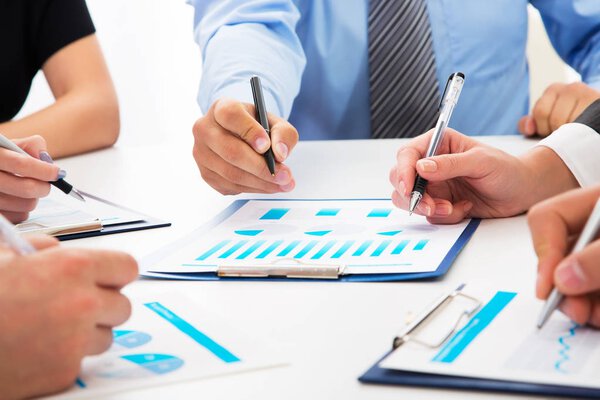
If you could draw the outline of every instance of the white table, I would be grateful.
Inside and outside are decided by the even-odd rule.
[[[140,280],[126,289],[129,295],[175,290],[210,308],[235,326],[272,342],[291,366],[231,376],[116,394],[109,398],[137,399],[141,398],[280,399],[448,399],[491,398],[492,394],[367,385],[360,384],[356,379],[386,351],[409,311],[418,311],[441,292],[443,286],[476,278],[488,278],[516,289],[533,291],[536,272],[536,261],[524,215],[514,218],[484,221],[443,280],[423,283],[235,282],[183,282]],[[126,250],[140,257],[194,229],[230,203],[235,198],[221,196],[202,181],[191,154],[191,143],[143,148],[116,148],[63,160],[59,164],[69,172],[69,180],[81,189],[173,223],[172,227],[68,242],[64,245]],[[401,140],[378,141],[303,142],[298,145],[289,162],[297,181],[296,191],[277,197],[300,198],[360,198],[389,197],[391,192],[388,176]],[[484,137],[484,141],[515,154],[526,152],[535,142],[517,137]]]

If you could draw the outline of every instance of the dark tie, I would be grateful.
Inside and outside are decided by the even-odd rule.
[[[373,138],[414,137],[426,131],[435,125],[440,96],[437,78],[431,31],[425,0],[370,0],[368,21],[370,86],[371,132]]]

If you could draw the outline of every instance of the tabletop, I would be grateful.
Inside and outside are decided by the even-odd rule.
[[[449,285],[473,279],[486,279],[524,291],[533,291],[536,273],[536,260],[524,215],[510,218],[483,221],[473,237],[443,279],[430,282],[371,283],[297,282],[186,282],[140,279],[125,290],[131,296],[175,290],[194,300],[242,331],[250,332],[275,347],[288,366],[216,378],[114,394],[107,398],[138,399],[204,397],[214,399],[346,399],[457,399],[485,399],[509,396],[484,393],[359,384],[357,378],[390,348],[392,339],[401,327],[408,312],[417,312]],[[265,196],[222,196],[203,182],[192,157],[191,143],[182,142],[137,148],[117,147],[59,161],[61,167],[68,171],[68,180],[80,189],[144,213],[172,222],[172,227],[64,242],[65,246],[117,249],[127,251],[140,258],[200,226],[237,198],[257,198]],[[288,161],[298,184],[294,192],[269,196],[279,198],[388,198],[393,190],[387,178],[398,148],[405,142],[401,139],[384,140],[300,142]],[[515,155],[525,152],[537,142],[516,136],[490,137],[480,139]]]

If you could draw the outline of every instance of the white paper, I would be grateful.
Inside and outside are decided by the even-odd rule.
[[[449,252],[470,221],[465,221],[455,225],[440,226],[429,224],[425,218],[395,208],[389,200],[288,200],[284,201],[268,200],[251,200],[219,224],[208,231],[199,231],[167,248],[165,257],[154,259],[144,267],[147,271],[173,273],[215,272],[219,266],[261,266],[289,264],[327,265],[342,266],[345,274],[406,273],[435,271]]]
[[[77,385],[59,396],[62,398],[84,398],[138,388],[168,384],[179,381],[200,379],[283,365],[274,355],[273,350],[250,336],[234,329],[207,311],[181,295],[166,293],[143,299],[134,299],[132,316],[128,322],[114,331],[114,343],[109,351],[99,356],[87,357],[84,361]],[[201,334],[186,332],[185,323],[188,323]],[[165,319],[162,315],[169,315],[170,321]],[[193,338],[200,338],[201,344]]]

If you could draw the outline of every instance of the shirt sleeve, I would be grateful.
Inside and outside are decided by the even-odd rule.
[[[40,8],[39,11],[38,25],[34,35],[35,61],[40,68],[53,54],[75,41],[79,39],[94,33],[95,29],[85,1],[86,0],[49,0],[38,2]]]
[[[600,1],[580,0],[558,1],[536,0],[529,1],[539,10],[551,42],[561,58],[581,74],[583,81],[600,91]]]
[[[203,61],[203,68],[198,99],[201,108],[205,113],[215,100],[222,97],[230,97],[240,101],[252,103],[252,96],[249,80],[254,75],[261,76],[266,104],[268,111],[287,119],[290,115],[293,102],[300,89],[301,78],[306,62],[304,51],[295,30],[300,14],[292,0],[272,0],[267,2],[259,0],[189,0],[195,6],[195,39],[200,47]]]

